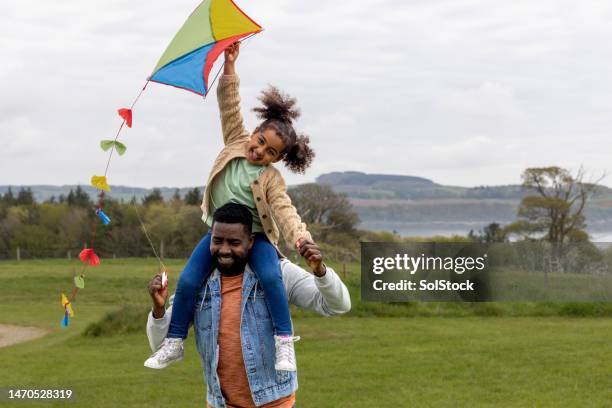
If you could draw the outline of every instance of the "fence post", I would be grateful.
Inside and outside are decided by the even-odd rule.
[[[71,250],[67,251],[67,259],[70,260],[71,260],[71,251],[69,251]]]
[[[165,241],[161,240],[160,247],[160,258],[163,259],[164,259],[164,242]]]
[[[16,252],[17,261],[20,261],[21,260],[20,251],[20,247],[17,247]]]
[[[344,263],[343,262],[342,267],[343,280],[346,280],[346,272],[347,274],[346,268],[346,264]]]

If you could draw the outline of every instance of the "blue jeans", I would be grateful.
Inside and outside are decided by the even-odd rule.
[[[256,233],[254,243],[249,253],[248,262],[255,273],[264,291],[266,303],[271,317],[274,331],[276,335],[291,335],[292,331],[288,301],[282,278],[279,262],[278,254],[275,247],[271,244],[263,233]],[[193,318],[193,312],[196,300],[196,295],[202,284],[210,275],[213,263],[210,250],[211,232],[209,232],[200,242],[193,251],[185,267],[180,276],[174,298],[171,320],[167,337],[172,338],[186,338],[189,326]]]

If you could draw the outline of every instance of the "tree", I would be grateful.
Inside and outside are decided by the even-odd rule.
[[[77,185],[77,187],[74,193],[74,205],[85,208],[89,208],[93,205],[91,200],[89,196],[80,186],[81,185]]]
[[[344,232],[352,232],[359,221],[357,214],[352,211],[352,205],[345,194],[334,192],[329,185],[325,185],[313,183],[308,183],[292,188],[288,193],[298,213],[304,221],[309,224],[318,224],[324,229],[333,229]]]
[[[471,229],[467,236],[477,242],[489,244],[493,243],[506,242],[507,240],[505,231],[500,224],[493,222],[484,227],[483,230],[476,233]]]
[[[597,182],[593,183],[584,181],[584,172],[582,168],[573,176],[568,170],[555,166],[538,168],[528,168],[522,173],[523,187],[530,193],[522,199],[517,214],[518,220],[505,228],[505,233],[521,235],[526,239],[539,240],[549,243],[548,250],[543,254],[546,266],[544,270],[547,282],[548,276],[548,271],[564,271],[563,262],[564,256],[567,252],[564,246],[567,242],[588,241],[584,212],[587,202],[597,189]]]
[[[180,192],[178,188],[176,188],[172,197],[172,200],[176,202],[177,201],[181,201],[181,199]]]
[[[154,203],[163,203],[163,197],[159,188],[154,188],[151,193],[145,196],[142,201],[143,205],[147,206]]]
[[[200,205],[202,201],[202,195],[200,191],[197,187],[194,187],[193,189],[187,192],[184,199],[186,204],[189,205]]]
[[[9,186],[8,190],[5,193],[2,198],[2,202],[8,207],[14,205],[15,203],[15,199],[14,195],[10,186]]]
[[[70,206],[76,205],[75,204],[75,195],[73,190],[71,188],[66,198],[66,203]]]
[[[201,220],[202,212],[199,207],[186,205],[181,207],[176,215],[177,219],[177,230],[180,234],[176,234],[173,240],[173,244],[177,250],[176,256],[183,257],[188,257],[192,250],[207,232],[208,228],[206,224]]]
[[[70,206],[76,206],[84,208],[88,208],[93,205],[91,200],[88,194],[78,185],[74,192],[71,188],[68,195],[66,198],[66,203]],[[61,200],[61,195],[60,198]]]
[[[180,208],[183,207],[184,203],[181,197],[180,192],[178,188],[176,188],[171,198],[168,203],[175,211],[179,211]]]
[[[18,193],[17,197],[15,201],[16,205],[30,205],[34,204],[35,200],[34,199],[33,194],[30,188],[24,188],[22,187]]]
[[[571,236],[581,236],[580,232],[585,232],[585,217],[583,213],[588,200],[596,190],[597,183],[584,182],[584,170],[581,168],[574,177],[568,170],[554,166],[539,168],[528,168],[522,173],[523,188],[532,193],[523,197],[518,210],[518,220],[506,227],[506,232],[514,234],[522,235],[526,238],[534,237],[545,240],[551,243],[562,243],[568,241]]]

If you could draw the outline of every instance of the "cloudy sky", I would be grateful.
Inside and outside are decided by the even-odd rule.
[[[257,102],[257,93],[270,82],[297,97],[303,114],[296,127],[310,136],[318,158],[304,177],[284,172],[289,184],[307,182],[324,172],[349,170],[428,177],[439,183],[466,186],[519,183],[521,170],[530,166],[558,165],[575,170],[583,164],[593,179],[612,168],[612,4],[608,1],[492,1],[488,0],[350,1],[236,0],[239,6],[266,29],[243,46],[237,68],[242,80],[243,110],[249,130],[258,123],[250,110]],[[4,57],[0,66],[0,184],[86,184],[92,175],[104,172],[107,155],[99,149],[100,139],[112,139],[120,122],[115,110],[131,103],[174,34],[198,3],[192,0],[111,0],[63,1],[24,0],[0,3],[0,48]],[[150,83],[134,111],[134,127],[124,132],[121,140],[129,147],[125,156],[114,158],[109,171],[109,183],[142,186],[191,186],[204,184],[213,160],[222,145],[215,97],[205,100],[191,93]],[[612,174],[602,183],[612,186]]]

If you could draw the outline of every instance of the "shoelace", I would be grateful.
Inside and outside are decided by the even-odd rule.
[[[300,341],[300,336],[293,336],[291,337],[283,337],[278,340],[279,346],[277,349],[277,359],[286,360],[291,361],[289,362],[294,363],[295,359],[295,355],[293,350],[291,346],[295,342]]]
[[[180,343],[166,339],[160,348],[155,354],[155,357],[164,360],[168,358],[170,354],[172,354],[177,350],[180,348],[179,345]],[[166,347],[169,345],[171,347]]]

